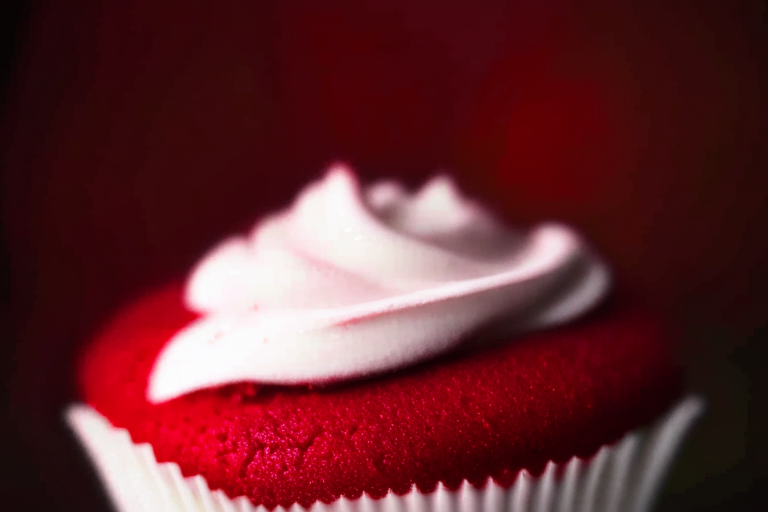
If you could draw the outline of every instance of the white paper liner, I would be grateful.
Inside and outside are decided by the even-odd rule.
[[[312,512],[586,512],[647,512],[652,505],[676,451],[690,426],[703,409],[703,401],[696,397],[687,397],[649,428],[632,431],[614,445],[604,446],[588,461],[575,457],[565,464],[548,463],[542,476],[534,477],[522,469],[511,487],[505,488],[489,480],[483,489],[477,489],[465,481],[457,490],[451,491],[440,484],[434,492],[425,495],[415,488],[401,497],[392,492],[380,499],[374,499],[364,494],[358,499],[341,498],[330,504],[318,502],[308,509]],[[220,490],[211,491],[202,475],[184,478],[177,463],[158,463],[149,444],[134,444],[126,430],[113,427],[104,417],[87,405],[74,404],[66,412],[66,418],[88,453],[117,510],[123,512],[263,512],[269,509],[253,505],[246,497],[230,498]],[[295,505],[287,509],[276,507],[278,511],[305,512],[305,508]]]

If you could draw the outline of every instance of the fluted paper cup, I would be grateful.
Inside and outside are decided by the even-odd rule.
[[[549,463],[542,474],[535,477],[523,469],[507,489],[489,479],[483,488],[477,488],[465,481],[457,490],[450,490],[441,485],[432,493],[421,493],[415,487],[405,495],[390,493],[380,500],[364,495],[357,499],[341,498],[329,504],[318,502],[308,509],[295,505],[288,509],[277,507],[277,511],[310,512],[502,512],[644,512],[650,510],[672,460],[686,432],[703,408],[701,399],[688,396],[650,427],[630,432],[615,444],[604,446],[588,461],[575,457],[563,464]],[[109,494],[116,509],[121,512],[266,512],[266,507],[253,505],[246,497],[230,498],[221,490],[211,490],[202,476],[184,477],[176,463],[158,463],[149,444],[134,444],[126,430],[113,427],[104,417],[87,405],[77,404],[69,407],[65,417],[85,448]]]

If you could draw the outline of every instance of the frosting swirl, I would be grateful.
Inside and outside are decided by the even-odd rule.
[[[146,395],[151,402],[161,402],[201,388],[243,381],[283,384],[318,383],[363,377],[413,364],[452,349],[481,330],[490,338],[568,321],[595,305],[607,291],[610,279],[606,266],[571,229],[554,223],[542,224],[526,234],[505,228],[479,205],[462,197],[448,177],[437,176],[412,195],[395,182],[383,181],[362,189],[349,168],[335,164],[322,180],[308,185],[289,209],[261,220],[249,235],[225,239],[199,262],[188,279],[185,296],[186,306],[202,315],[169,340],[155,362]]]

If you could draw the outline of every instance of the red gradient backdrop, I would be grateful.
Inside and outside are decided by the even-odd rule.
[[[58,510],[96,508],[95,485],[60,425],[60,409],[73,397],[69,372],[73,351],[114,307],[147,287],[182,274],[204,249],[227,232],[245,228],[260,214],[285,204],[297,189],[333,159],[347,159],[368,179],[391,174],[414,185],[438,170],[449,170],[471,194],[485,199],[508,221],[526,225],[549,217],[569,221],[582,229],[614,264],[621,285],[644,297],[689,342],[682,351],[691,362],[691,384],[709,395],[713,420],[704,424],[687,469],[676,475],[668,503],[693,507],[704,483],[720,478],[722,497],[746,491],[761,468],[748,454],[766,446],[756,434],[766,423],[757,413],[756,368],[767,315],[766,161],[764,100],[766,11],[759,3],[656,6],[606,3],[578,7],[566,2],[490,2],[374,2],[152,3],[148,2],[34,3],[18,36],[17,64],[7,92],[3,128],[3,220],[10,273],[5,347],[11,415],[9,436],[14,436],[19,470],[11,484],[34,510],[53,499]]]

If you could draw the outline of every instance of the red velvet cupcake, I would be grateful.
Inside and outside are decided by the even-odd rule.
[[[523,235],[503,227],[481,207],[461,197],[448,178],[437,177],[413,195],[389,181],[362,189],[347,168],[335,165],[324,179],[307,187],[290,209],[262,220],[248,236],[228,239],[211,251],[193,271],[185,286],[167,287],[124,309],[85,350],[79,370],[83,403],[72,406],[67,416],[92,458],[119,510],[307,510],[388,510],[647,511],[680,439],[701,408],[698,399],[681,399],[681,380],[668,343],[652,320],[633,304],[604,300],[610,281],[606,266],[573,231],[550,223]]]

